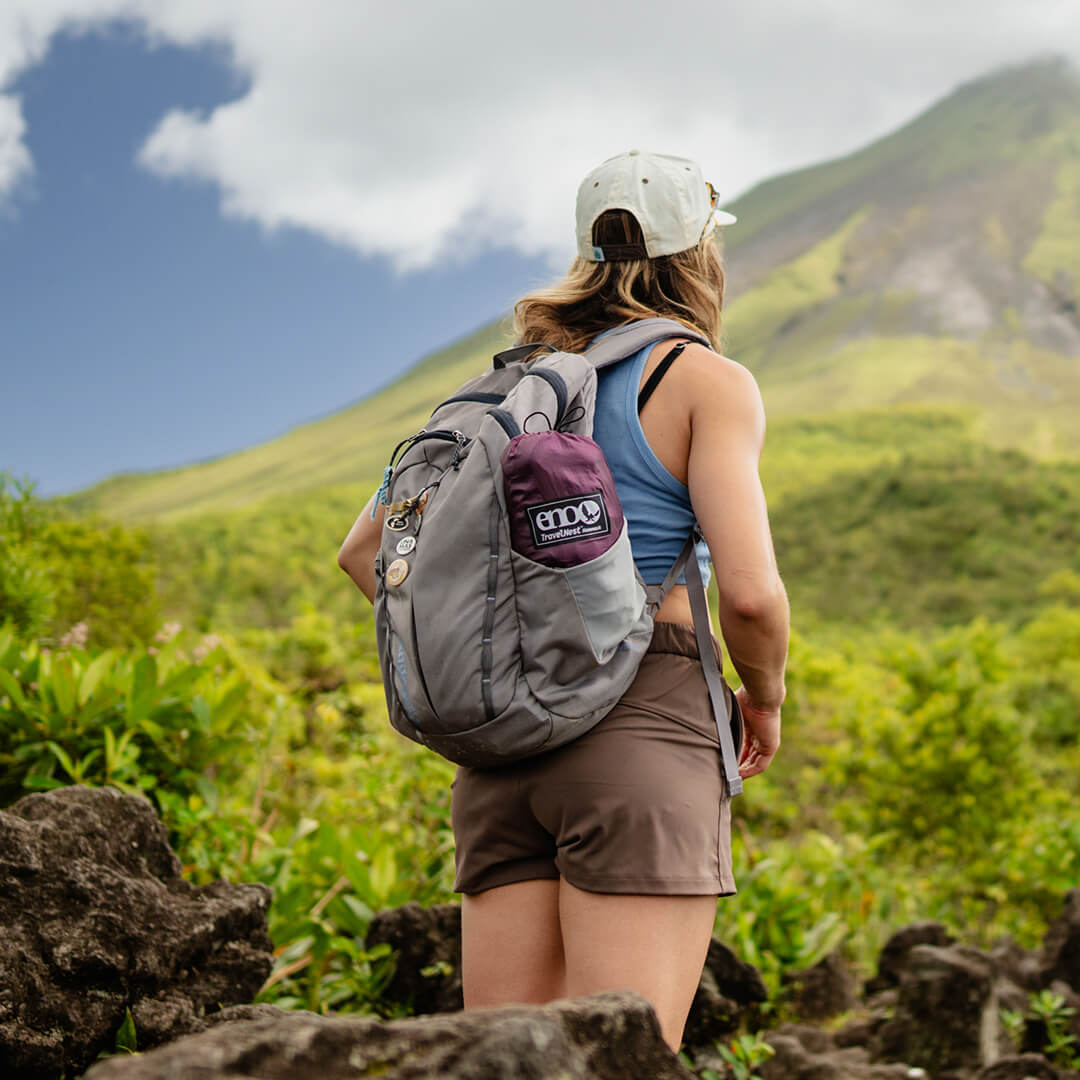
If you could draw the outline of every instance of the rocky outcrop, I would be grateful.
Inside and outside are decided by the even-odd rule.
[[[929,945],[941,947],[951,944],[953,940],[941,923],[927,921],[908,925],[898,930],[888,939],[879,956],[877,975],[865,984],[866,995],[872,995],[899,985],[901,975],[906,969],[909,953],[916,945]]]
[[[1062,914],[1051,925],[1045,937],[1042,960],[1042,981],[1045,986],[1056,980],[1064,981],[1075,993],[1080,993],[1080,888],[1075,888],[1067,894]]]
[[[0,816],[0,1076],[32,1080],[78,1074],[105,1049],[111,1049],[127,1008],[133,1013],[140,1049],[190,1031],[204,1011],[252,1000],[272,967],[271,944],[265,929],[271,891],[263,886],[217,882],[198,889],[182,879],[180,863],[168,845],[166,832],[148,801],[111,790],[74,787],[24,797]]]
[[[935,1071],[991,1064],[1010,1050],[1001,1022],[993,969],[986,954],[963,946],[940,947],[917,944],[908,955],[908,967],[901,977],[895,1015],[880,1028],[875,1039],[875,1056],[882,1060],[903,1062]]]
[[[857,1004],[856,981],[848,966],[838,951],[828,955],[812,967],[786,975],[783,981],[795,1012],[802,1019],[810,1021],[821,1021],[851,1010]]]
[[[739,959],[736,954],[715,937],[710,943],[702,976],[691,1007],[685,1028],[685,1040],[688,1045],[709,1045],[713,1040],[738,1030],[748,1009],[767,1000],[768,992],[761,975],[755,967]]]
[[[766,1033],[765,1039],[773,1049],[775,1055],[760,1066],[758,1072],[762,1080],[914,1080],[925,1075],[918,1070],[913,1071],[903,1064],[873,1064],[868,1050],[863,1047],[839,1047],[827,1032],[799,1025],[786,1025],[782,1028]]]
[[[1010,1055],[978,1072],[974,1080],[1062,1080],[1063,1075],[1042,1056],[1033,1054]]]
[[[394,954],[393,974],[383,990],[382,998],[389,1003],[406,1007],[416,1015],[455,1011],[463,1008],[461,968],[461,910],[458,904],[445,904],[424,908],[415,902],[383,911],[375,916],[366,935],[365,948],[372,949],[381,944],[389,945]]]
[[[490,1080],[694,1080],[664,1043],[653,1009],[639,996],[624,991],[546,1005],[484,1010],[392,1022],[322,1017],[309,1013],[287,1012],[234,1022],[228,1011],[207,1031],[140,1057],[113,1058],[90,1069],[85,1080],[251,1080],[350,1080],[362,1076],[377,1076],[385,1080]]]

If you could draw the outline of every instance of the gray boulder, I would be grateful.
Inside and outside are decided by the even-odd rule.
[[[786,975],[783,980],[795,1011],[802,1019],[810,1021],[825,1020],[853,1009],[857,1003],[856,990],[856,981],[839,951],[834,951],[812,967]]]
[[[224,1005],[251,1001],[272,967],[272,947],[265,928],[271,891],[264,886],[217,882],[199,889],[181,878],[181,865],[169,846],[165,830],[148,801],[111,790],[74,787],[24,797],[0,815],[0,1035],[0,1075],[33,1080],[78,1074],[104,1050],[111,1048],[129,1007],[134,1017],[140,1049],[190,1031],[201,1014]]]
[[[282,1011],[256,1019],[232,1018],[230,1009],[219,1016],[211,1029],[145,1055],[110,1059],[91,1068],[85,1080],[293,1080],[350,1080],[367,1075],[389,1080],[690,1080],[694,1079],[664,1043],[653,1009],[635,993],[619,992],[534,1007],[491,1009],[389,1022],[366,1019],[330,1018],[307,1013]]]
[[[944,1071],[971,1069],[992,1064],[1011,1049],[1001,1023],[995,975],[989,956],[976,950],[962,946],[938,947],[918,944],[907,953],[907,968],[901,976],[895,1013],[875,1034],[874,1057],[887,1061],[900,1061],[925,1068],[936,1075]]]
[[[976,1075],[975,1080],[1060,1080],[1062,1074],[1041,1055],[1033,1054],[1011,1055],[1000,1059],[996,1063],[981,1070]]]
[[[760,1066],[758,1072],[762,1080],[907,1080],[913,1075],[905,1064],[875,1064],[871,1062],[869,1053],[861,1047],[838,1048],[823,1046],[816,1039],[808,1038],[798,1030],[789,1027],[782,1031],[766,1033],[765,1038],[774,1050],[774,1056]]]
[[[877,975],[865,983],[865,992],[868,996],[898,986],[902,974],[907,968],[908,955],[911,949],[919,945],[931,945],[941,947],[951,944],[954,940],[940,923],[927,921],[908,925],[895,932],[887,941],[879,957]]]

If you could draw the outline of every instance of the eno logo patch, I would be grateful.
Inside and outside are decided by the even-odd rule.
[[[597,491],[585,494],[579,494],[525,508],[535,546],[543,547],[611,534],[611,527],[602,492]]]

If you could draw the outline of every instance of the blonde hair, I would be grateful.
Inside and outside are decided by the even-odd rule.
[[[553,286],[530,293],[514,304],[514,336],[518,343],[547,343],[563,351],[581,352],[599,332],[636,320],[658,316],[671,318],[704,335],[718,349],[721,344],[721,317],[724,288],[724,273],[718,240],[708,237],[692,249],[672,255],[595,263],[576,257],[564,278]],[[605,211],[594,227],[595,244],[644,243],[636,218],[626,211]]]

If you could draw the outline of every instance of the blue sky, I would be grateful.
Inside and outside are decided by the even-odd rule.
[[[549,279],[571,256],[576,180],[602,159],[635,145],[696,158],[725,198],[781,171],[851,151],[912,117],[965,79],[1048,50],[1080,58],[1080,23],[1073,0],[955,0],[945,7],[931,0],[821,0],[764,0],[753,7],[702,0],[670,0],[659,22],[651,0],[622,0],[618,6],[549,0],[542,10],[498,0],[385,6],[358,0],[155,0],[0,0],[0,469],[35,479],[44,495],[77,490],[116,472],[155,469],[210,458],[263,441],[366,396],[426,354],[505,313],[523,290]]]
[[[222,220],[215,190],[188,182],[163,180],[134,166],[135,150],[170,106],[211,107],[243,91],[215,49],[148,48],[128,32],[58,39],[45,62],[19,80],[36,173],[0,220],[0,362],[7,403],[0,432],[0,468],[36,479],[43,495],[77,490],[115,472],[164,467],[215,456],[268,439],[303,421],[340,408],[385,383],[423,354],[487,322],[508,308],[516,294],[548,273],[544,260],[503,252],[400,276],[380,257],[366,258],[294,228],[270,236],[253,223]]]

